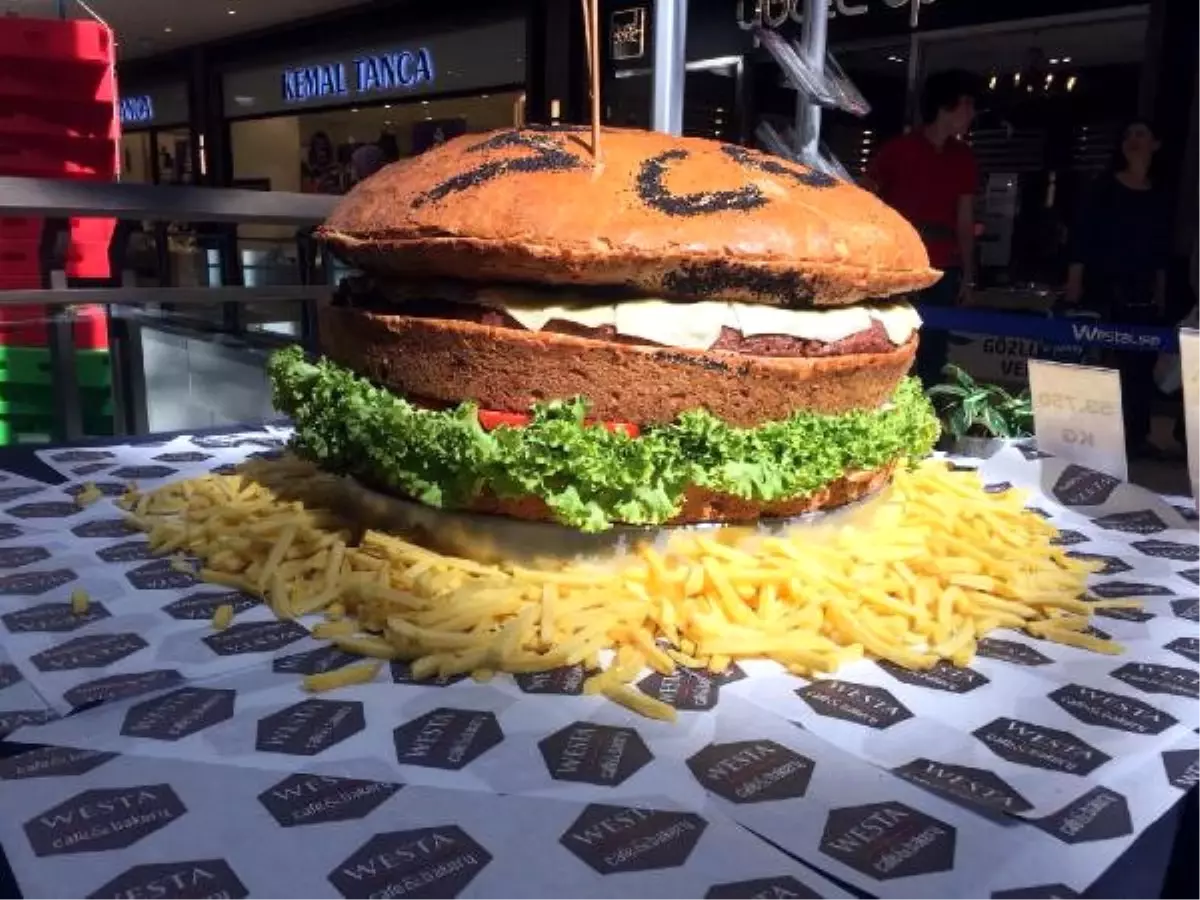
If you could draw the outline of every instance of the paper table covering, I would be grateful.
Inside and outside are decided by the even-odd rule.
[[[299,676],[348,665],[357,659],[311,640],[303,624],[279,623],[250,597],[195,582],[149,554],[107,499],[80,511],[71,495],[89,481],[114,496],[132,479],[144,487],[226,468],[254,453],[276,453],[285,428],[135,446],[45,452],[42,459],[69,480],[52,488],[14,477],[0,486],[28,489],[0,500],[0,644],[11,658],[1,662],[0,711],[32,702],[17,739],[119,755],[82,775],[40,778],[69,800],[83,776],[107,791],[123,765],[165,773],[154,783],[197,794],[181,832],[203,823],[204,840],[168,841],[169,827],[81,867],[61,867],[62,856],[38,856],[24,832],[2,837],[28,894],[118,892],[131,886],[114,880],[134,866],[223,859],[249,894],[339,895],[329,873],[376,833],[437,828],[454,820],[493,860],[461,884],[443,881],[435,894],[704,895],[710,872],[738,869],[739,840],[764,849],[813,892],[839,895],[752,835],[859,889],[879,896],[1042,896],[1081,892],[1197,778],[1197,534],[1190,508],[1026,449],[1011,448],[981,466],[989,490],[1032,489],[1031,503],[1063,530],[1061,544],[1105,565],[1090,585],[1096,597],[1137,597],[1142,610],[1099,610],[1095,628],[1126,645],[1125,655],[1108,657],[1003,631],[986,638],[970,668],[916,673],[865,660],[817,682],[793,677],[770,663],[747,661],[719,678],[689,671],[667,679],[647,672],[638,685],[682,710],[675,725],[645,720],[596,696],[582,696],[580,669],[474,683],[413,684],[403,663],[384,667],[376,681],[314,698],[298,690]],[[238,832],[206,810],[204,783],[244,784],[253,798],[277,780],[318,776],[405,787],[349,789],[389,813],[385,827],[369,825],[378,811],[324,826],[311,866],[245,859]],[[596,804],[697,815],[709,822],[702,833],[737,835],[662,872],[595,882],[557,870],[558,829]],[[687,832],[638,813],[637,846]],[[208,619],[226,601],[239,612],[232,629],[214,633]],[[71,590],[87,590],[93,605],[85,617],[67,615]],[[509,868],[497,861],[522,854],[547,865]],[[20,796],[17,782],[0,781],[0,803]],[[764,869],[748,866],[724,880],[750,882]],[[408,869],[399,895],[422,889]],[[142,867],[138,878],[186,877]],[[256,807],[237,826],[249,828],[262,817]],[[492,838],[488,817],[511,824]],[[439,872],[465,872],[438,856]],[[400,801],[423,797],[419,814]],[[714,897],[757,892],[745,885]]]

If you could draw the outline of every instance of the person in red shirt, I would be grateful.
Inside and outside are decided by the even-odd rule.
[[[924,239],[932,266],[943,271],[943,279],[917,296],[918,304],[950,306],[967,302],[974,279],[974,199],[979,176],[973,151],[958,137],[967,132],[974,116],[980,80],[968,71],[950,70],[928,76],[921,95],[922,126],[886,142],[869,163],[863,184],[910,221]],[[927,388],[939,382],[949,352],[946,332],[923,330],[915,370]]]

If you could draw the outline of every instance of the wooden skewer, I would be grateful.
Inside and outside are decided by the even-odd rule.
[[[585,53],[588,67],[591,108],[592,151],[595,165],[600,163],[600,115],[598,17],[598,0],[580,0],[584,21]]]
[[[591,82],[591,117],[593,154],[596,164],[601,162],[600,139],[601,111],[600,104],[600,71],[599,48],[599,23],[598,0],[590,0],[591,26],[591,38],[589,46],[589,51]]]

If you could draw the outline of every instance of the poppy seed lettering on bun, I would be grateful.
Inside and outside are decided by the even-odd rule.
[[[797,164],[741,147],[632,130],[604,130],[602,164],[595,167],[584,128],[518,129],[463,136],[365,179],[344,198],[319,232],[334,252],[363,273],[345,281],[318,314],[323,360],[310,363],[297,347],[275,355],[269,368],[277,407],[295,419],[295,451],[368,485],[436,507],[551,521],[592,532],[623,524],[739,522],[804,513],[849,502],[885,486],[899,461],[927,455],[937,437],[937,420],[915,381],[904,377],[915,355],[919,317],[894,296],[927,286],[938,279],[912,226],[871,194]]]

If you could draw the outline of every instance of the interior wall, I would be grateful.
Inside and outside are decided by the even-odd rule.
[[[269,190],[299,192],[301,188],[301,175],[300,162],[303,152],[301,136],[300,119],[294,115],[231,123],[231,136],[234,180],[262,179],[269,181]],[[239,228],[239,234],[244,238],[269,239],[290,239],[296,230],[291,226],[245,225]]]

